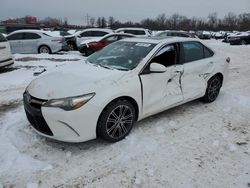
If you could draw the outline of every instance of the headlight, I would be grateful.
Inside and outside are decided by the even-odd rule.
[[[80,96],[71,97],[60,99],[52,99],[47,102],[42,106],[47,107],[55,107],[63,109],[67,111],[73,110],[77,109],[81,107],[85,104],[92,98],[94,97],[95,93],[91,93],[89,94],[88,94]]]

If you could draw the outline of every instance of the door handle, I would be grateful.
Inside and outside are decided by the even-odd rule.
[[[208,63],[212,64],[215,62],[212,61]]]

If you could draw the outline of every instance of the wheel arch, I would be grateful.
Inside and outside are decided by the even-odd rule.
[[[221,72],[217,72],[219,73],[214,74],[210,79],[215,76],[218,76],[221,80],[221,87],[223,85],[223,81],[224,77],[222,73]]]
[[[102,110],[98,118],[97,124],[98,124],[99,121],[101,116],[104,111],[108,106],[109,105],[113,102],[115,101],[122,100],[126,100],[132,104],[135,109],[136,115],[136,119],[135,119],[137,122],[139,115],[139,107],[137,101],[133,98],[129,96],[119,96],[121,97],[117,97],[110,101]],[[97,126],[96,127],[96,135],[98,135],[97,130]]]

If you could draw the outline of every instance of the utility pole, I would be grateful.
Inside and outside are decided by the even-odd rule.
[[[91,24],[89,23],[90,17],[88,13],[87,13],[85,17],[84,15],[84,20],[86,20],[87,27],[88,26]]]

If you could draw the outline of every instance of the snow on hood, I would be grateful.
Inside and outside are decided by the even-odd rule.
[[[124,71],[112,70],[99,67],[80,61],[82,62],[77,62],[58,67],[50,71],[44,73],[40,75],[37,79],[33,80],[27,88],[27,91],[33,96],[37,98],[44,99],[51,99],[62,98],[81,95],[99,91],[103,90],[102,89],[117,83],[116,81],[120,79],[126,72]]]

